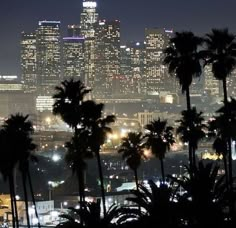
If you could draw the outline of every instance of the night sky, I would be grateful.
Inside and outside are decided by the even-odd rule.
[[[207,32],[212,28],[219,28],[228,27],[231,31],[236,33],[236,0],[143,0],[98,0],[98,10],[100,18],[113,19],[119,19],[121,22],[121,39],[123,44],[127,40],[142,40],[144,36],[144,27],[151,27],[172,28],[176,31],[189,30],[201,35]],[[19,47],[21,31],[29,32],[34,31],[39,20],[60,20],[62,23],[62,28],[65,34],[66,25],[79,23],[80,14],[81,10],[82,0],[0,0],[0,74],[19,74],[20,63],[19,65],[20,54]]]

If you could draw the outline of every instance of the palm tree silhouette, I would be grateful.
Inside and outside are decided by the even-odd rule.
[[[182,119],[175,121],[180,123],[180,124],[177,129],[176,133],[180,136],[180,140],[184,143],[186,143],[191,142],[192,150],[193,165],[195,166],[196,162],[196,159],[195,152],[198,147],[198,142],[204,138],[206,134],[205,133],[207,126],[203,123],[204,119],[202,115],[204,113],[200,112],[197,112],[196,108],[194,107],[190,110],[184,110],[181,112],[182,116]],[[192,126],[191,131],[189,127],[191,124]]]
[[[228,108],[230,111],[226,118],[226,109],[225,105],[223,106],[218,110],[217,111],[217,115],[212,118],[208,123],[209,136],[214,139],[213,148],[216,152],[218,155],[222,155],[223,157],[224,166],[226,177],[226,183],[229,184],[229,177],[227,161],[228,149],[228,145],[227,141],[229,137],[230,138],[234,140],[236,139],[236,100],[232,98],[231,99],[228,103]],[[230,124],[228,124],[228,120],[230,120]]]
[[[165,179],[164,164],[163,160],[167,151],[170,150],[170,146],[175,142],[173,134],[173,129],[171,126],[167,126],[167,122],[168,121],[164,120],[163,121],[159,119],[155,120],[145,126],[145,128],[148,132],[144,135],[145,140],[146,138],[145,145],[146,147],[151,149],[153,155],[154,155],[160,160],[161,166],[162,180],[164,183]]]
[[[82,107],[84,102],[85,96],[90,92],[90,88],[88,90],[80,80],[75,81],[73,78],[69,80],[65,80],[61,82],[61,86],[56,86],[56,92],[53,97],[55,99],[55,103],[53,105],[53,115],[59,115],[65,123],[66,123],[72,128],[74,136],[73,141],[67,144],[69,150],[68,161],[70,160],[71,153],[75,157],[74,152],[80,154],[83,151],[79,148],[83,143],[81,145],[75,144],[75,140],[79,139],[79,134],[81,133],[81,129],[79,129],[79,125],[82,125],[83,118],[83,114]],[[84,167],[82,164],[83,162],[81,161],[81,165],[76,168],[77,172],[76,172],[79,182],[79,193],[81,203],[84,199],[84,187],[83,178],[84,174],[83,173]],[[76,158],[82,158],[83,156],[78,155]],[[73,146],[73,154],[72,152],[72,148]],[[75,162],[78,164],[78,161]]]
[[[187,110],[191,110],[190,93],[190,86],[194,77],[200,77],[202,72],[202,68],[200,63],[201,55],[198,49],[203,42],[202,38],[197,37],[191,32],[176,32],[174,37],[170,39],[170,43],[168,47],[164,50],[165,55],[164,62],[168,67],[169,73],[177,78],[181,87],[183,93],[185,92],[186,94]],[[189,143],[189,161],[191,167],[193,163],[192,158],[193,160],[191,141]],[[190,130],[192,126],[190,122]]]
[[[24,116],[20,114],[15,115],[11,115],[4,123],[1,130],[1,136],[5,135],[4,136],[5,143],[2,144],[4,148],[6,153],[13,157],[7,162],[11,163],[11,170],[7,171],[10,173],[7,173],[10,185],[11,185],[13,196],[13,201],[15,201],[14,189],[13,172],[17,164],[19,165],[19,169],[22,175],[22,179],[23,185],[24,195],[26,211],[27,223],[28,227],[30,227],[29,213],[28,206],[28,197],[26,185],[28,177],[29,171],[29,161],[31,160],[36,161],[36,157],[33,155],[33,151],[36,149],[36,145],[32,141],[32,135],[34,130],[33,127],[32,122],[28,120],[28,115]],[[15,209],[16,221],[17,226],[19,226],[18,222],[16,205],[14,205]],[[40,227],[38,215],[36,210],[36,215],[38,219],[38,224]],[[16,204],[16,202],[13,203]]]
[[[142,133],[130,132],[129,132],[127,136],[123,138],[120,146],[118,150],[118,153],[121,153],[123,158],[131,169],[134,171],[134,175],[136,184],[137,191],[138,189],[138,175],[137,170],[140,165],[142,160],[146,159],[144,152],[143,140]]]
[[[228,107],[227,83],[227,77],[232,73],[236,66],[236,48],[235,35],[230,33],[227,28],[223,29],[212,29],[211,33],[207,34],[205,39],[206,49],[204,53],[206,60],[206,64],[211,64],[213,74],[215,78],[222,81],[223,86],[224,100],[226,115],[226,120],[230,114],[230,110]],[[231,140],[230,136],[227,140],[228,147],[229,165],[229,184],[232,189],[232,183],[233,179],[232,174],[232,161]],[[225,124],[230,125],[230,122]]]
[[[197,166],[192,167],[194,168],[186,167],[187,175],[185,175],[180,179],[170,176],[171,179],[178,184],[178,189],[180,186],[186,191],[178,200],[179,203],[183,202],[183,209],[188,218],[187,217],[189,227],[222,227],[223,219],[223,209],[226,205],[226,186],[224,180],[224,175],[220,178],[217,177],[219,168],[218,166],[211,163],[204,164],[203,161],[200,161]]]
[[[105,192],[104,185],[102,168],[102,164],[100,154],[101,146],[105,143],[107,136],[107,134],[111,132],[111,128],[108,126],[115,121],[115,117],[114,115],[110,115],[103,117],[103,111],[104,105],[102,104],[98,104],[91,100],[89,100],[83,103],[83,123],[85,127],[85,130],[88,134],[88,144],[91,150],[95,155],[97,159],[97,163],[98,167],[99,175],[101,186],[101,191],[103,207],[104,215],[104,217],[106,213],[105,198]]]
[[[135,196],[128,197],[126,200],[136,204],[140,208],[142,208],[141,213],[141,219],[138,224],[144,223],[146,227],[179,227],[178,224],[180,219],[178,216],[177,203],[174,202],[174,191],[172,190],[172,186],[167,186],[166,184],[162,184],[158,187],[152,180],[148,180],[148,185],[139,185],[139,190],[133,190],[129,191]],[[144,226],[138,226],[143,228]]]

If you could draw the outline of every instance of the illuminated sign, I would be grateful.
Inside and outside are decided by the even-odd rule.
[[[97,4],[96,2],[88,1],[84,2],[83,3],[83,7],[90,8],[96,8]]]

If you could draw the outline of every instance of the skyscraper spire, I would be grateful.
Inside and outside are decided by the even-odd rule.
[[[83,0],[83,9],[80,18],[81,36],[82,34],[85,38],[88,37],[94,37],[94,24],[97,22],[98,18],[98,14],[96,9],[97,7],[97,2],[93,0],[87,1],[89,0]]]
[[[85,39],[84,43],[84,47],[85,53],[84,51],[85,80],[85,84],[90,87],[93,88],[94,84],[94,79],[95,75],[94,68],[94,61],[95,41],[95,23],[96,23],[98,19],[98,14],[96,10],[97,6],[97,5],[96,1],[92,0],[88,1],[89,0],[83,0],[83,9],[80,18],[80,22],[81,34]]]

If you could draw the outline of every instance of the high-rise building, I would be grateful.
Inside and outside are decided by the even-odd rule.
[[[27,93],[35,92],[36,90],[37,81],[36,66],[36,38],[35,34],[22,32],[21,37],[21,44],[20,42],[21,48],[21,79],[24,83],[24,91]]]
[[[72,77],[76,79],[80,79],[80,80],[84,81],[84,38],[82,37],[64,37],[63,40],[63,79],[70,78]]]
[[[80,17],[80,21],[81,35],[85,37],[86,38],[91,37],[89,38],[94,37],[95,31],[94,24],[97,22],[98,18],[98,14],[96,8],[97,8],[97,4],[96,1],[92,0],[83,0],[82,6],[83,6],[82,12]]]
[[[145,83],[144,92],[149,95],[159,95],[163,91],[173,92],[173,79],[170,79],[167,72],[167,68],[163,64],[164,55],[163,50],[168,46],[169,40],[172,34],[172,30],[161,29],[157,28],[149,28],[145,30],[145,60],[146,64],[145,75]]]
[[[219,80],[215,79],[211,69],[211,66],[205,66],[204,71],[205,80],[204,81],[204,89],[208,94],[209,92],[209,95],[215,96],[219,96],[220,94],[220,89]]]
[[[60,21],[39,21],[39,25],[36,31],[36,40],[37,52],[36,56],[37,62],[37,74],[39,93],[42,94],[49,95],[54,92],[54,87],[59,84],[60,80],[61,68],[61,60],[60,37]]]
[[[94,91],[95,95],[99,97],[103,97],[112,96],[112,83],[113,77],[120,75],[120,23],[118,20],[110,21],[102,20],[97,22],[95,28],[95,38],[96,36],[95,45],[95,78]]]
[[[83,0],[83,7],[82,12],[80,18],[80,33],[85,39],[84,44],[84,48],[85,52],[84,53],[85,73],[85,84],[88,86],[93,88],[94,84],[95,69],[94,62],[95,41],[95,24],[98,20],[97,5],[96,1],[92,0]]]
[[[142,93],[143,87],[144,87],[143,82],[144,75],[145,63],[145,48],[144,43],[138,42],[129,42],[127,45],[130,51],[131,77],[131,88],[132,88],[131,92],[134,94],[138,94]]]
[[[68,25],[67,28],[67,33],[68,37],[79,37],[80,35],[80,26],[78,25]]]

